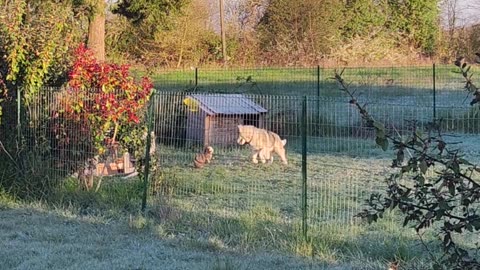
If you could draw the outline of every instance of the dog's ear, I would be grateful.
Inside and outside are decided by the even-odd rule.
[[[282,140],[281,141],[283,146],[285,146],[287,142],[287,141],[288,140],[284,139]]]

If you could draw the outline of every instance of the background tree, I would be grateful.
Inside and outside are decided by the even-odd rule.
[[[181,24],[174,19],[183,13],[183,9],[189,1],[185,0],[156,0],[152,1],[142,0],[133,1],[129,0],[122,0],[112,6],[112,13],[121,16],[117,19],[108,28],[113,30],[108,37],[109,46],[116,52],[121,52],[125,57],[149,65],[164,64],[170,66],[177,64],[177,59],[170,59],[169,56],[170,51],[165,50],[166,48],[165,43],[168,43],[167,39],[175,36],[178,32],[172,33],[171,31]],[[162,53],[162,55],[157,54]]]
[[[105,0],[90,0],[90,2],[87,2],[90,6],[91,11],[89,15],[88,36],[88,41],[87,45],[93,52],[96,59],[101,62],[105,61],[105,27],[106,17],[105,13],[106,5]]]
[[[297,62],[306,59],[306,62],[313,62],[321,56],[329,53],[333,44],[337,44],[340,38],[340,33],[339,29],[343,26],[342,13],[344,8],[343,1],[337,0],[313,0],[297,1],[280,0],[276,1],[270,1],[261,20],[257,28],[257,32],[261,48],[266,55],[275,54],[275,58],[271,57],[268,58],[278,62],[288,63]]]
[[[247,0],[243,1],[237,1],[227,9],[227,17],[228,21],[227,34],[229,38],[229,44],[233,43],[236,45],[234,49],[229,52],[231,58],[230,62],[242,65],[253,65],[258,62],[261,62],[259,51],[260,51],[258,41],[256,34],[256,28],[264,14],[268,1],[269,0]]]
[[[170,56],[172,65],[170,66],[179,67],[189,65],[194,66],[216,62],[222,59],[221,42],[220,36],[214,32],[213,27],[210,25],[211,11],[205,1],[199,0],[193,0],[182,8],[181,14],[173,19],[173,28],[161,31],[164,40],[159,40],[159,44],[163,44],[164,51],[169,55],[164,55],[164,59]]]
[[[440,12],[439,5],[439,0],[406,0],[402,1],[392,0],[388,0],[388,4],[390,8],[390,17],[388,18],[386,26],[389,31],[393,33],[398,33],[397,40],[400,43],[407,41],[412,46],[416,48],[420,48],[423,53],[430,55],[434,54],[439,28],[439,16]]]
[[[385,0],[376,1],[366,0],[349,0],[346,2],[345,15],[347,21],[342,30],[344,37],[349,38],[360,36],[364,37],[369,35],[373,32],[378,32],[384,30],[384,27],[390,13],[390,8]]]
[[[443,0],[441,3],[441,24],[442,28],[440,34],[440,45],[436,53],[437,58],[444,62],[445,62],[460,55],[465,55],[468,61],[475,61],[475,52],[478,52],[480,48],[479,19],[477,15],[480,10],[480,1],[476,0],[467,1],[457,0]]]
[[[16,95],[15,90],[18,86],[24,88],[23,94],[27,105],[31,100],[32,96],[45,84],[52,86],[62,84],[66,79],[66,72],[69,61],[68,53],[77,43],[81,37],[81,28],[71,4],[67,2],[45,1],[15,0],[11,1],[1,0],[0,19],[0,55],[4,56],[0,60],[0,85],[4,87],[3,97]]]

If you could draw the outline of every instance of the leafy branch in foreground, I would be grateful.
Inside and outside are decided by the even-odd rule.
[[[350,99],[349,103],[356,106],[367,128],[374,129],[376,136],[375,141],[383,150],[387,150],[390,142],[395,152],[391,167],[397,169],[386,178],[387,186],[386,194],[372,193],[367,201],[367,208],[357,215],[364,218],[369,222],[374,222],[383,217],[384,211],[398,209],[404,217],[403,226],[412,225],[419,235],[428,228],[432,228],[440,236],[443,249],[443,256],[437,257],[427,250],[434,259],[434,269],[480,269],[480,262],[475,258],[479,248],[466,248],[459,243],[456,236],[469,232],[476,233],[480,230],[480,217],[478,208],[480,197],[480,186],[478,182],[480,170],[477,166],[465,159],[458,150],[450,150],[442,137],[437,122],[429,123],[424,130],[419,130],[417,120],[409,121],[410,127],[406,135],[386,129],[384,125],[369,114],[365,105],[361,105],[356,98],[354,91],[350,91],[349,86],[342,77],[343,71],[339,72],[335,71],[335,79],[341,90],[347,94]],[[480,90],[473,84],[469,66],[461,60],[456,64],[461,70],[462,74],[466,81],[465,88],[473,95],[472,106],[480,101]]]

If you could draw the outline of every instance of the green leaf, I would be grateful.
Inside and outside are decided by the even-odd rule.
[[[450,195],[455,196],[456,188],[455,190],[455,185],[451,182],[448,183],[448,188]]]
[[[459,174],[460,172],[460,167],[458,163],[459,162],[452,162],[451,167],[451,168],[454,172],[455,174]]]
[[[425,177],[423,175],[419,175],[417,178],[418,184],[420,187],[424,186],[425,184]]]
[[[388,148],[388,139],[385,137],[379,137],[377,136],[375,141],[377,145],[379,145],[382,149],[382,150],[386,151]]]
[[[446,201],[443,200],[439,202],[439,206],[438,204],[439,209],[444,210],[444,211],[449,210],[450,207]]]
[[[374,121],[373,124],[374,128],[378,131],[383,131],[384,133],[385,129],[385,128],[383,124],[377,121]]]
[[[402,164],[404,160],[404,151],[402,150],[398,150],[397,155],[397,162],[398,164]]]
[[[471,221],[470,223],[475,229],[476,230],[480,230],[480,219],[477,217],[476,219]]]
[[[410,164],[408,165],[406,165],[402,167],[401,172],[404,173],[411,171],[413,168]]]
[[[385,132],[382,130],[377,130],[376,132],[376,136],[379,137],[386,137]]]
[[[403,227],[407,226],[409,221],[410,221],[410,216],[406,216],[402,225]]]
[[[427,170],[428,170],[428,166],[425,160],[423,158],[420,162],[419,166],[420,170],[423,173],[421,174],[426,174]]]
[[[449,234],[446,234],[444,237],[443,242],[443,246],[446,247],[450,246],[451,244],[451,238]]]

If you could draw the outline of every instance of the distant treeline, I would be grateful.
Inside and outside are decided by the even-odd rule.
[[[407,64],[434,59],[438,61],[449,61],[460,53],[472,52],[471,34],[465,35],[465,29],[448,29],[448,21],[443,30],[440,26],[442,5],[447,5],[449,1],[429,0],[304,0],[300,1],[282,0],[241,0],[239,1],[226,1],[225,16],[225,27],[228,64],[233,65],[294,65],[298,66],[317,64],[351,65],[360,64]],[[213,65],[221,63],[223,59],[221,37],[219,30],[218,1],[191,0],[193,1],[177,0],[178,7],[161,20],[153,19],[160,17],[155,8],[143,9],[137,8],[137,14],[133,15],[131,1],[121,1],[113,10],[117,16],[110,16],[107,30],[108,53],[111,57],[126,59],[151,66],[174,67]],[[137,6],[151,7],[148,2],[167,2],[163,0],[155,1],[135,1]]]

